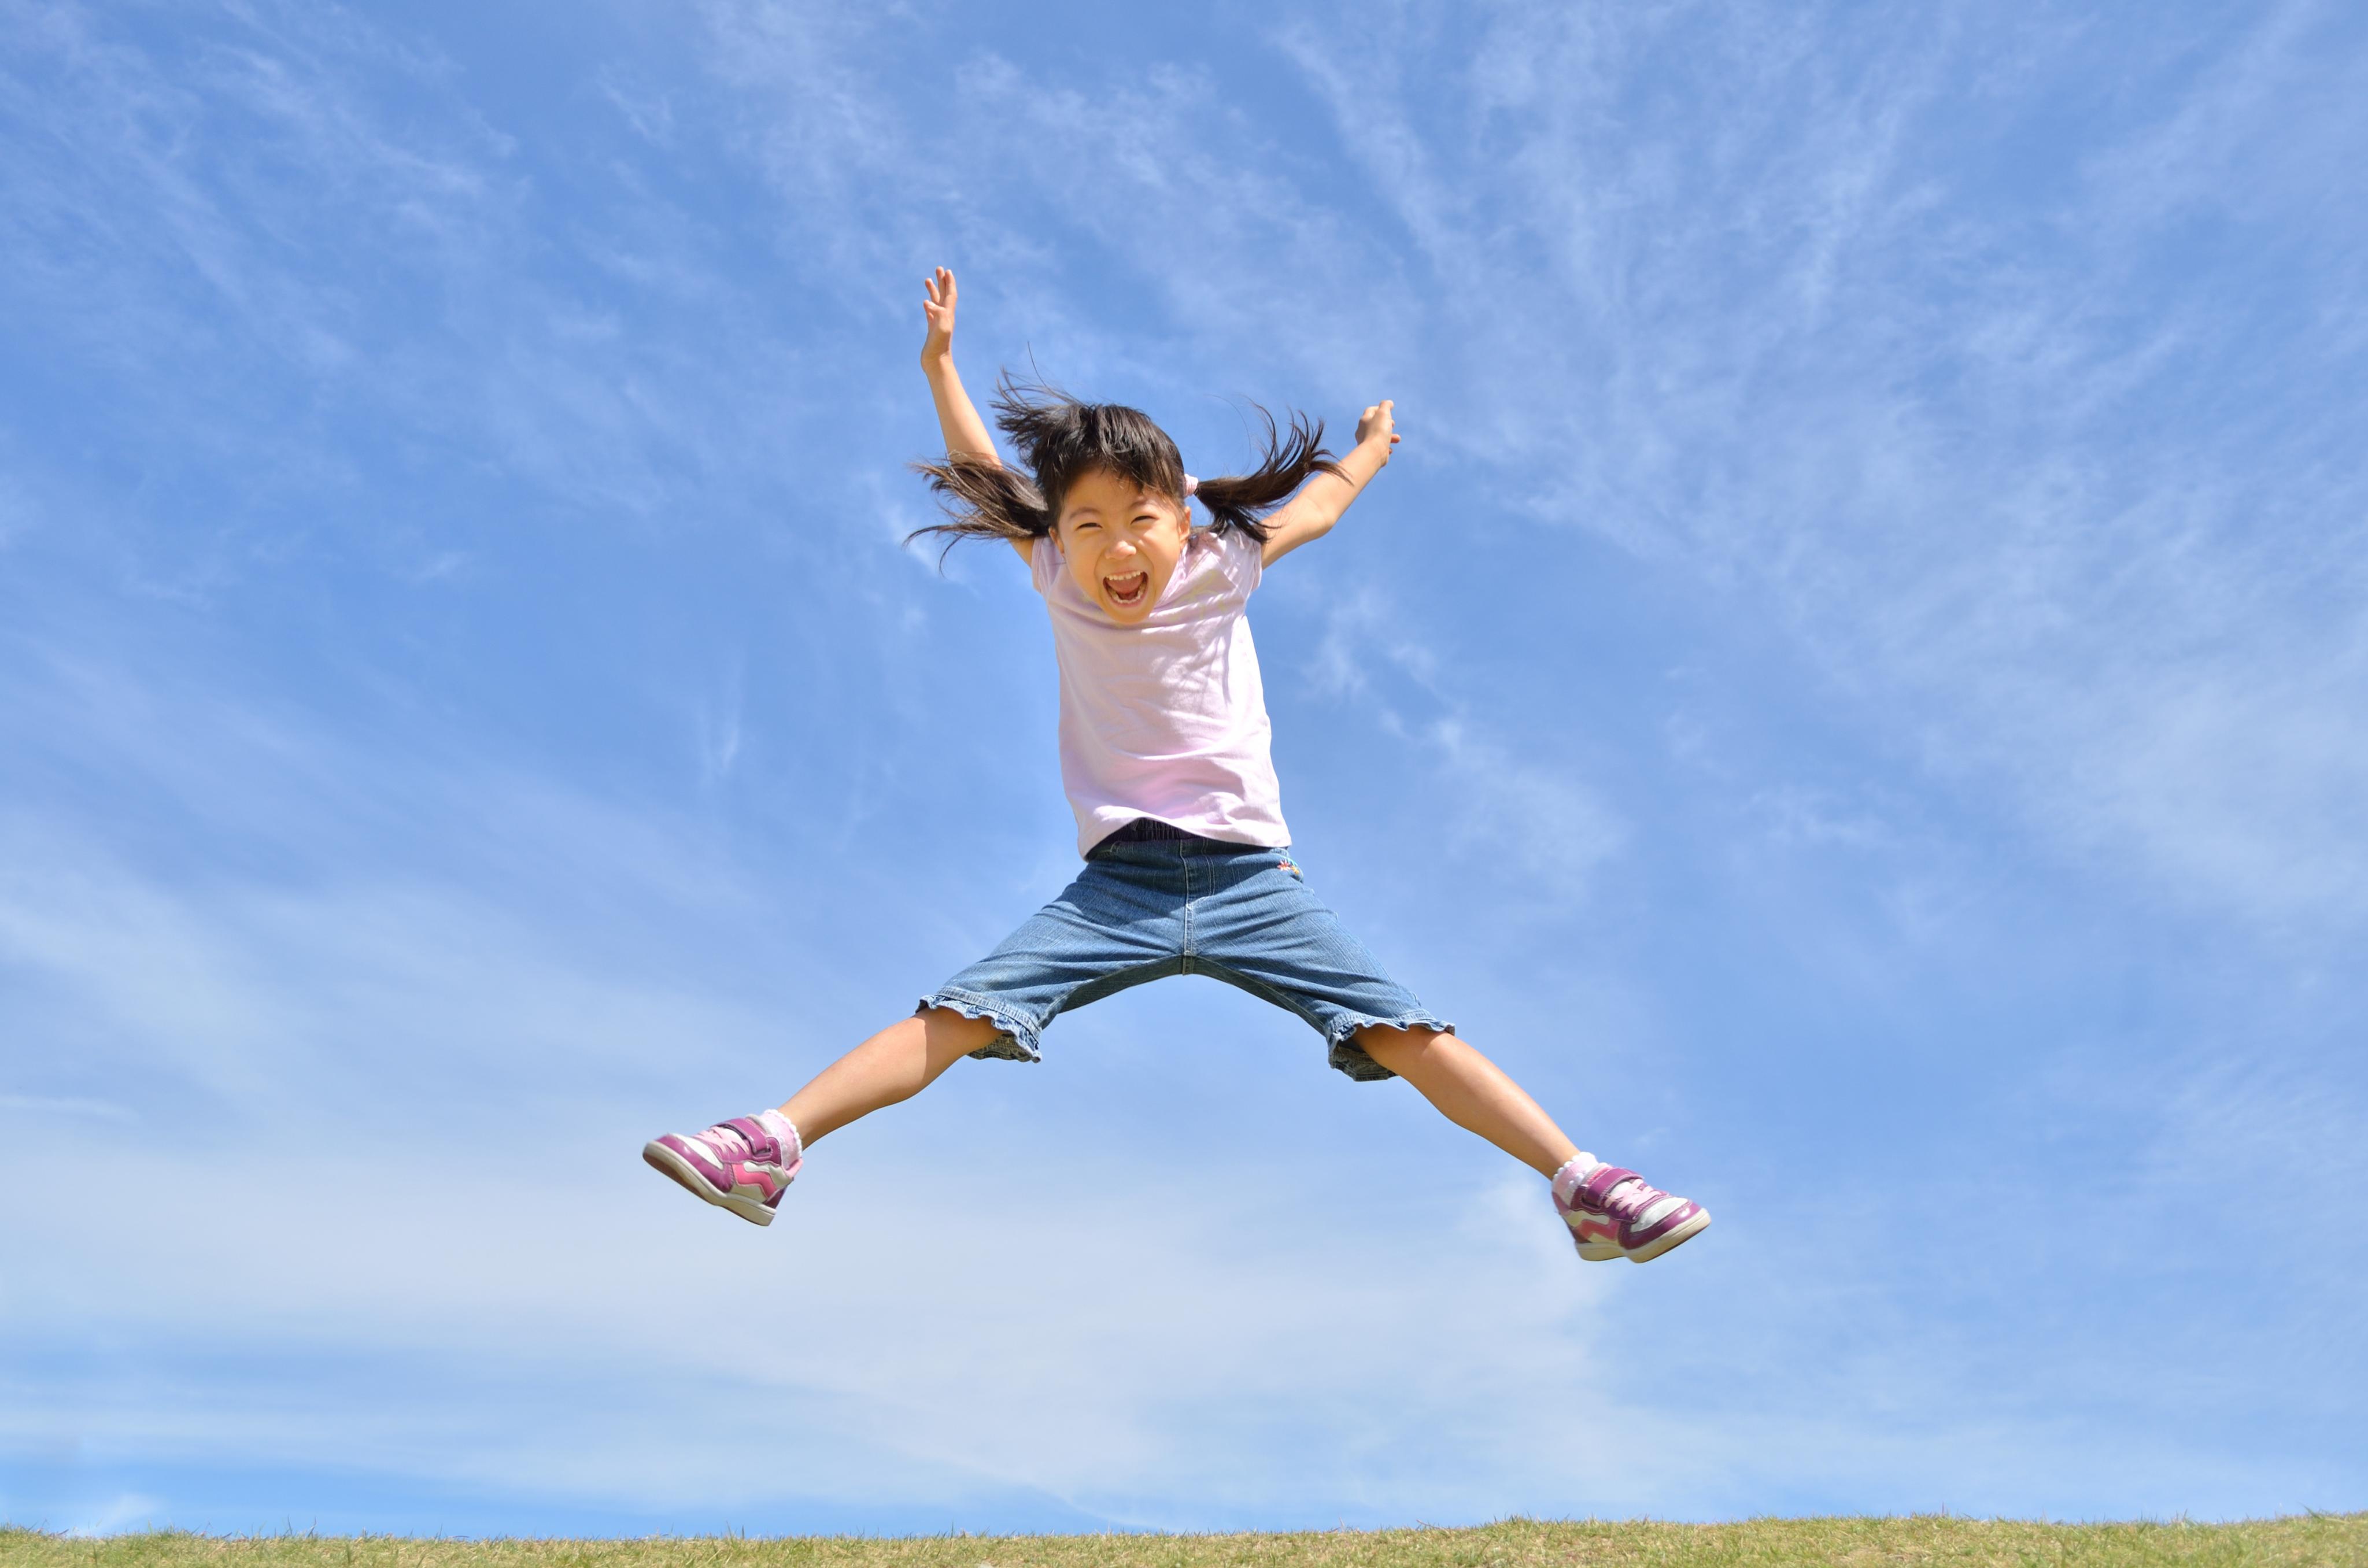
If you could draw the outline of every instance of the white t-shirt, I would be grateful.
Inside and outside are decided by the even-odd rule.
[[[1195,528],[1162,596],[1141,623],[1121,626],[1075,584],[1055,540],[1040,536],[1031,548],[1032,580],[1048,603],[1060,676],[1059,738],[1064,785],[1076,819],[1081,855],[1131,819],[1148,816],[1203,836],[1250,845],[1281,847],[1290,842],[1270,755],[1270,726],[1246,605],[1262,573],[1262,547],[1245,534]]]

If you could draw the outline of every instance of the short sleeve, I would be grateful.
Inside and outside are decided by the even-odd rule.
[[[1031,545],[1030,558],[1032,585],[1040,595],[1047,594],[1061,571],[1059,550],[1056,542],[1050,534],[1035,536]]]
[[[1263,544],[1239,528],[1211,535],[1221,568],[1237,594],[1246,598],[1260,584],[1263,569]]]

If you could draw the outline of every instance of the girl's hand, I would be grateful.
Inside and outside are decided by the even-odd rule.
[[[948,267],[939,267],[931,278],[925,279],[926,298],[924,311],[928,325],[922,355],[924,363],[950,356],[955,322],[957,291],[955,277]]]
[[[1390,449],[1401,440],[1395,429],[1393,400],[1385,400],[1362,411],[1356,428],[1358,445],[1374,444],[1379,446],[1381,460],[1385,463],[1390,457]]]

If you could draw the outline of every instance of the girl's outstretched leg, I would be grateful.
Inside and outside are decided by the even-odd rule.
[[[1550,1178],[1581,1152],[1532,1098],[1481,1052],[1452,1034],[1421,1028],[1404,1029],[1371,1025],[1356,1033],[1356,1041],[1374,1061],[1407,1081],[1452,1122],[1473,1132]]]
[[[780,1108],[726,1120],[694,1135],[666,1134],[644,1145],[644,1161],[697,1196],[759,1225],[770,1223],[782,1193],[802,1166],[803,1146],[873,1110],[910,1097],[939,1076],[954,1060],[990,1042],[997,1026],[935,1008],[889,1026],[831,1064]]]
[[[1442,1114],[1551,1178],[1553,1199],[1583,1258],[1593,1262],[1622,1257],[1640,1263],[1660,1256],[1708,1227],[1711,1216],[1698,1204],[1651,1187],[1633,1171],[1605,1164],[1580,1151],[1524,1091],[1483,1054],[1452,1034],[1423,1028],[1400,1029],[1372,1025],[1357,1032],[1356,1042],[1379,1063],[1410,1082]]]
[[[779,1108],[781,1115],[793,1124],[806,1146],[868,1113],[916,1095],[956,1061],[995,1039],[1000,1028],[989,1019],[966,1017],[947,1008],[935,1008],[901,1020],[877,1033],[825,1068]]]

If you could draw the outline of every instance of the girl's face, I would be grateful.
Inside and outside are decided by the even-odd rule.
[[[1096,471],[1080,475],[1067,486],[1055,532],[1069,574],[1081,591],[1120,624],[1133,624],[1147,617],[1171,578],[1190,534],[1189,510],[1182,504],[1108,472]]]

